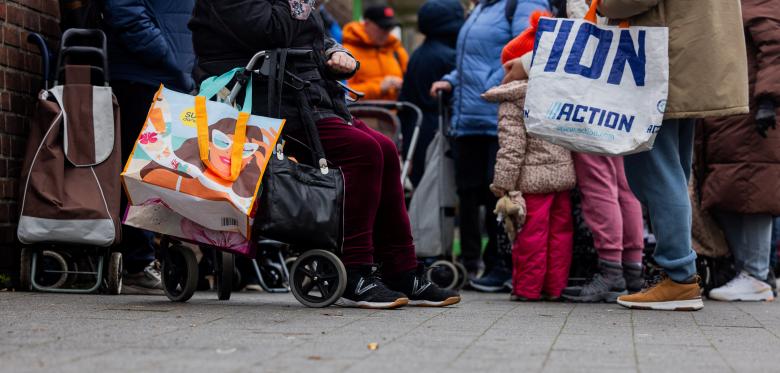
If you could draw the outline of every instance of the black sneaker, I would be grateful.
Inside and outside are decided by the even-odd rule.
[[[428,280],[425,268],[423,264],[419,264],[416,270],[409,271],[388,279],[387,283],[390,289],[402,292],[408,296],[409,300],[409,305],[415,306],[436,307],[442,307],[452,305],[460,302],[461,298],[457,292],[450,290],[443,289]]]
[[[407,305],[409,300],[405,294],[391,290],[384,284],[380,278],[370,266],[365,267],[347,268],[347,286],[343,295],[336,303],[338,306],[377,309],[393,309]]]

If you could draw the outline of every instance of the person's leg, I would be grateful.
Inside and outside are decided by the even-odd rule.
[[[692,217],[691,206],[687,190],[687,182],[690,171],[690,150],[693,140],[693,130],[682,126],[694,126],[691,120],[665,120],[656,138],[653,150],[624,157],[625,170],[628,182],[633,192],[647,207],[657,241],[654,256],[655,260],[665,271],[668,277],[646,291],[619,297],[617,302],[624,307],[660,310],[698,310],[704,308],[697,279],[695,263],[696,255],[691,246],[691,231]]]
[[[344,241],[341,259],[347,269],[347,286],[343,296],[337,303],[342,306],[368,308],[394,308],[406,305],[409,300],[404,293],[391,290],[374,274],[373,267],[375,263],[373,238],[376,215],[379,207],[385,161],[381,146],[371,134],[348,124],[338,118],[330,118],[317,122],[317,128],[327,159],[341,169],[344,177],[345,185],[344,222]]]
[[[369,128],[361,120],[354,120],[354,126],[372,137],[378,144],[383,157],[383,170],[378,195],[379,203],[373,228],[374,257],[376,262],[380,264],[384,276],[389,277],[417,268],[417,263],[409,219],[405,204],[404,193],[400,180],[401,169],[396,146],[390,139],[378,132]]]
[[[623,247],[622,260],[623,274],[626,284],[626,288],[629,293],[634,293],[640,291],[645,281],[643,274],[643,269],[642,260],[644,249],[644,228],[642,207],[640,203],[631,191],[625,176],[624,164],[622,158],[615,158],[615,166],[618,184],[618,198],[621,210],[623,222]]]
[[[574,153],[573,158],[578,182],[582,196],[581,206],[584,220],[593,233],[594,243],[599,256],[598,267],[598,272],[592,279],[581,286],[574,286],[566,287],[562,294],[565,299],[576,302],[614,302],[619,295],[625,294],[625,284],[622,265],[624,232],[623,216],[619,198],[618,171],[617,165],[622,165],[622,158]]]
[[[573,236],[573,222],[571,200],[569,191],[555,193],[550,213],[549,232],[547,251],[547,270],[545,274],[545,278],[543,290],[546,295],[552,298],[558,298],[568,283],[568,277],[572,258]]]
[[[691,281],[696,272],[695,261],[696,255],[691,246],[691,231],[692,217],[691,206],[687,190],[687,182],[690,171],[690,153],[686,144],[692,144],[692,128],[681,129],[681,127],[693,127],[689,120],[665,120],[656,138],[653,150],[626,156],[624,161],[627,180],[636,197],[647,206],[650,218],[657,241],[654,257],[657,263],[664,269],[671,279],[677,282]],[[682,166],[687,163],[687,167]]]
[[[346,123],[339,119],[326,119],[317,123],[318,131],[327,159],[342,170],[345,183],[344,226],[344,241],[341,259],[345,266],[373,265],[375,261],[373,236],[377,211],[379,207],[385,161],[380,144],[368,133]]]
[[[479,150],[474,148],[478,145],[477,137],[460,137],[455,139],[454,158],[457,193],[459,201],[458,207],[461,259],[468,272],[474,274],[478,271],[481,252],[481,239],[479,215],[479,207],[482,196],[478,175],[478,171],[481,166],[477,161],[476,156]]]
[[[125,225],[122,225],[122,242],[120,246],[123,256],[123,265],[127,274],[123,280],[124,289],[126,293],[141,292],[146,288],[162,289],[159,273],[151,264],[155,259],[155,253],[151,238],[151,234],[139,229]],[[124,166],[131,154],[136,141],[145,123],[148,112],[158,88],[153,86],[134,82],[117,80],[112,82],[112,90],[117,99],[120,110],[120,119],[121,153]],[[128,201],[126,195],[122,191],[120,203],[121,216],[124,216]]]
[[[743,271],[759,280],[765,280],[769,271],[772,219],[769,214],[744,214],[719,211],[714,214],[727,239],[730,249],[735,260],[735,267],[738,272]]]
[[[526,299],[532,300],[539,299],[544,285],[545,273],[547,269],[547,254],[550,230],[550,212],[554,199],[554,194],[528,194],[524,196],[526,203],[527,215],[525,224],[516,238],[513,248],[513,275],[512,279],[513,295]]]
[[[620,264],[622,258],[623,244],[623,216],[619,199],[619,190],[616,165],[615,159],[606,156],[590,155],[576,152],[573,156],[577,179],[582,197],[581,203],[583,216],[585,222],[592,232],[595,246],[598,252],[599,259]]]
[[[497,137],[489,136],[483,136],[481,140],[480,150],[482,179],[479,189],[482,197],[481,204],[485,209],[485,219],[483,223],[488,240],[482,254],[482,258],[488,273],[493,267],[504,266],[504,268],[500,268],[499,273],[509,269],[510,255],[502,254],[498,252],[498,239],[497,234],[499,234],[496,222],[497,217],[493,212],[498,200],[490,190],[490,185],[493,180],[496,158],[498,149],[498,142]]]
[[[730,212],[718,211],[714,215],[723,231],[735,260],[735,266],[738,272],[737,276],[724,286],[711,290],[709,297],[714,299],[727,301],[742,300],[769,300],[774,298],[771,286],[765,282],[768,276],[772,222],[772,217],[767,214],[743,214]]]

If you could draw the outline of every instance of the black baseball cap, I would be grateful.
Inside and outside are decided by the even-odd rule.
[[[383,29],[388,30],[392,29],[400,25],[400,24],[395,17],[395,13],[393,9],[387,6],[383,6],[372,6],[367,8],[364,12],[363,16],[365,20],[368,20],[373,22]]]

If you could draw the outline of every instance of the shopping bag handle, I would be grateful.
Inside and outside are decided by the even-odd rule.
[[[251,113],[240,111],[236,122],[233,141],[230,152],[231,165],[229,175],[219,175],[220,177],[229,181],[235,181],[238,177],[240,172],[243,159],[242,155],[245,141],[246,141],[246,127]],[[206,96],[195,96],[195,108],[197,131],[197,136],[200,159],[212,172],[217,170],[210,161],[209,156],[209,133],[206,104]]]
[[[600,0],[591,0],[590,6],[584,18],[585,20],[595,24],[597,21],[597,9],[600,3]],[[619,28],[629,28],[629,24],[628,20],[622,20],[619,24]]]
[[[206,101],[212,98],[222,89],[227,86],[236,74],[242,72],[243,68],[239,67],[231,70],[219,76],[207,78],[201,84],[198,96],[195,97],[195,108],[199,154],[201,161],[210,169],[216,173],[216,169],[209,160],[209,133],[207,115]],[[242,155],[244,144],[246,140],[246,129],[252,107],[252,81],[250,78],[245,91],[244,103],[240,109],[236,122],[233,142],[230,151],[231,164],[229,175],[218,175],[229,181],[235,181],[238,177],[240,172],[243,159]]]
[[[244,67],[237,67],[219,76],[213,76],[206,79],[201,83],[198,96],[204,96],[207,100],[211,99],[215,96],[232,81],[236,74],[243,73]],[[243,104],[240,108],[240,111],[244,112],[251,113],[252,109],[252,79],[250,78],[246,86],[245,95]]]

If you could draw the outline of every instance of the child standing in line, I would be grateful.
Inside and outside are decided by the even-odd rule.
[[[499,148],[491,191],[501,199],[497,205],[497,214],[510,215],[513,211],[521,210],[514,217],[515,223],[508,226],[518,226],[524,219],[525,223],[517,235],[512,250],[513,269],[512,284],[512,300],[540,300],[543,295],[548,299],[558,299],[567,283],[573,243],[573,224],[569,191],[575,186],[575,174],[571,155],[568,150],[537,138],[527,136],[523,115],[524,102],[528,80],[522,79],[509,82],[489,90],[482,96],[486,101],[499,102],[498,130]],[[502,64],[519,57],[523,62],[523,68],[528,71],[538,19],[546,13],[536,12],[531,16],[530,27],[507,45],[502,54]]]

